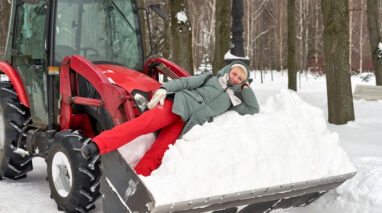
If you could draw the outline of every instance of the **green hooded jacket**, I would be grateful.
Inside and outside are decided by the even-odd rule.
[[[160,87],[167,90],[168,94],[174,94],[174,103],[172,108],[172,112],[180,116],[185,123],[185,125],[180,136],[180,137],[191,129],[195,125],[201,125],[207,121],[211,123],[213,117],[221,114],[229,110],[236,110],[240,115],[249,114],[254,114],[259,112],[259,105],[253,91],[250,87],[246,89],[240,90],[241,86],[249,79],[249,70],[247,65],[240,61],[235,61],[226,66],[218,72],[217,76],[211,76],[207,73],[200,75],[188,77],[185,77],[167,82]],[[229,72],[233,64],[241,64],[247,68],[247,78],[241,85],[231,85],[228,81],[228,87],[234,91],[236,96],[240,98],[242,102],[234,107],[229,96],[218,82],[218,78]]]

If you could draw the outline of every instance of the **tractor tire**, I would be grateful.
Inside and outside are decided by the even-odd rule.
[[[67,212],[86,212],[94,208],[96,200],[100,197],[99,186],[101,174],[99,159],[93,165],[90,163],[96,159],[91,159],[87,160],[81,156],[81,149],[86,138],[82,136],[81,132],[70,130],[65,130],[56,134],[55,141],[51,146],[47,158],[47,169],[50,191],[51,189],[51,198],[55,200],[59,210]]]
[[[19,102],[18,96],[12,84],[9,82],[2,81],[0,84],[0,179],[4,177],[12,179],[18,179],[25,178],[27,172],[33,170],[32,160],[32,156],[27,154],[14,151],[18,145],[19,136],[20,136],[22,128],[31,122],[30,110]],[[21,143],[19,148],[25,149],[25,136],[24,134]]]

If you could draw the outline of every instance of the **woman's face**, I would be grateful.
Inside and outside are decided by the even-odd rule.
[[[242,71],[239,67],[235,67],[230,70],[229,75],[230,83],[233,85],[240,84],[246,79],[242,79]]]

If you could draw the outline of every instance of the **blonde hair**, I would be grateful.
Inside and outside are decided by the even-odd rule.
[[[247,72],[247,68],[241,64],[233,64],[231,67],[231,69],[236,67],[239,68],[240,68],[241,72],[241,77],[243,80],[244,82],[247,78],[247,74],[248,76]]]

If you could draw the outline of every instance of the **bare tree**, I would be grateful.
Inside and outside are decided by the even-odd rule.
[[[371,52],[372,56],[376,79],[376,85],[382,85],[382,59],[380,55],[378,55],[378,46],[380,41],[381,43],[381,38],[379,26],[378,20],[379,22],[378,5],[379,0],[367,0],[367,17],[368,23],[369,39],[371,48]]]
[[[325,64],[327,88],[328,106],[329,122],[335,124],[344,124],[354,119],[354,111],[350,78],[349,67],[349,19],[348,0],[323,0],[322,3],[323,18],[324,24],[324,50]]]
[[[296,23],[295,16],[296,9],[295,8],[295,0],[288,0],[288,88],[292,90],[297,91],[297,78],[296,71],[297,73],[296,53],[296,31],[295,27]]]
[[[278,1],[280,2],[279,9],[279,43],[279,57],[280,69],[283,70],[283,29],[284,29],[283,25],[284,13],[283,11],[285,11],[284,5],[284,1]]]
[[[319,3],[319,0],[316,0],[315,5],[315,12],[316,10],[315,17],[315,31],[314,42],[315,40],[314,44],[315,58],[314,56],[315,60],[315,66],[317,66],[318,62],[318,43],[319,39],[318,36],[319,32],[318,34],[319,28],[319,11],[318,7]]]
[[[192,21],[192,41],[193,51],[194,69],[196,69],[200,64],[205,63],[212,61],[214,53],[215,39],[215,20],[216,0],[205,1],[203,0],[195,0],[191,1],[188,1],[190,14],[190,17]]]
[[[363,31],[364,15],[364,0],[361,0],[361,5],[360,22],[360,30],[359,43],[360,59],[359,72],[362,73],[363,71],[363,42],[364,44],[363,37]]]
[[[299,41],[299,63],[300,67],[299,68],[300,72],[303,72],[303,61],[304,63],[303,57],[304,59],[303,50],[303,29],[304,31],[303,22],[303,13],[304,15],[303,8],[303,1],[299,0],[299,6],[298,15],[299,13],[298,21],[299,33],[297,36],[297,37]]]
[[[352,38],[353,34],[353,0],[349,0],[349,31],[349,57],[350,73],[352,70],[352,50],[353,46],[352,42],[353,42]]]
[[[216,16],[215,35],[215,47],[213,63],[213,72],[215,73],[224,66],[224,55],[230,48],[230,33],[231,3],[232,5],[231,0],[217,0],[216,5]]]
[[[193,69],[192,44],[192,33],[190,21],[188,11],[188,5],[186,0],[168,0],[167,8],[170,12],[170,16],[168,21],[166,21],[165,28],[166,47],[165,49],[170,52],[165,52],[165,56],[188,71],[190,74],[194,74]]]
[[[279,0],[275,1],[265,0],[244,0],[244,15],[243,19],[245,44],[245,52],[251,62],[251,69],[277,68],[281,69],[286,67],[288,62],[288,17],[288,0]],[[191,0],[187,1],[189,6],[190,18],[189,22],[192,23],[193,68],[199,67],[204,59],[208,58],[210,63],[213,64],[213,58],[223,60],[223,56],[228,50],[228,46],[217,45],[221,35],[226,35],[227,41],[229,35],[219,32],[218,28],[223,20],[215,13],[219,6],[226,11],[222,13],[230,19],[230,13],[227,9],[232,5],[229,0]],[[295,4],[295,50],[295,62],[298,70],[307,69],[324,73],[323,26],[322,21],[321,0],[306,1],[302,0],[294,0]],[[360,69],[364,71],[373,69],[372,57],[369,43],[366,18],[366,6],[367,0],[348,0],[350,9],[349,24],[349,56],[348,61],[352,68]],[[154,56],[168,58],[174,61],[174,55],[165,52],[174,49],[166,43],[172,40],[172,34],[170,30],[163,34],[164,28],[163,20],[153,20],[152,25],[154,52]],[[225,28],[229,34],[230,22],[226,22]],[[379,12],[381,17],[382,12],[381,1],[379,0]],[[364,7],[364,13],[361,23],[362,9]],[[156,0],[145,0],[152,3]],[[221,56],[213,56],[219,52]],[[163,48],[164,40],[167,46]],[[224,51],[217,50],[223,47]],[[382,26],[382,20],[378,20]],[[228,41],[224,44],[229,45]],[[221,63],[220,67],[225,65]],[[219,69],[214,66],[215,70]],[[170,26],[169,22],[166,26]]]
[[[308,15],[310,14],[309,7],[309,1],[305,1],[304,13],[305,27],[305,36],[304,43],[305,41],[304,53],[303,64],[303,68],[301,69],[304,69],[307,63],[308,55],[308,50],[309,52],[308,46],[310,38],[309,40],[310,27],[311,29]]]

